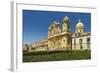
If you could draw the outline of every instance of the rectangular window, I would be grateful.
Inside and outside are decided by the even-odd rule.
[[[74,39],[74,49],[76,49],[76,39]]]
[[[83,49],[82,43],[82,39],[79,39],[80,49]]]
[[[90,38],[88,36],[87,41],[87,48],[90,49]]]
[[[82,39],[79,39],[79,44],[82,44]]]

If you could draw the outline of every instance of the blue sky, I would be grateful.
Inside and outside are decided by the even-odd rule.
[[[91,32],[91,13],[85,13],[71,12],[63,12],[49,11],[42,11],[28,10],[23,10],[23,17],[22,15],[23,19],[23,43],[26,44],[31,43],[38,40],[42,39],[46,39],[48,35],[48,28],[50,24],[51,24],[56,20],[60,22],[60,26],[62,25],[62,21],[65,16],[68,16],[70,18],[71,28],[72,32],[75,32],[75,28],[77,23],[79,19],[81,19],[85,26],[85,31],[90,32]]]

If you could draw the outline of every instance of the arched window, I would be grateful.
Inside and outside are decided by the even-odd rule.
[[[90,44],[90,38],[88,36],[87,40],[87,44]]]
[[[63,41],[65,45],[65,40],[63,40]]]
[[[80,31],[81,33],[81,28]]]

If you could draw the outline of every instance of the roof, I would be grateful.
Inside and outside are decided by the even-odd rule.
[[[91,34],[91,32],[84,32],[80,33],[72,33],[72,38],[81,37],[86,36],[90,36]]]

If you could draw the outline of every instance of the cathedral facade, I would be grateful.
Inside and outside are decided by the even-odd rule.
[[[60,23],[56,21],[54,21],[54,23],[49,26],[48,31],[48,48],[51,50],[71,50],[71,41],[72,37],[71,39],[71,34],[70,21],[68,17],[66,16],[63,20],[62,29],[60,29]]]
[[[32,43],[27,46],[29,47],[26,47],[24,46],[23,50],[27,48],[28,52],[37,51],[43,51],[50,50],[48,51],[57,50],[90,50],[90,36],[91,36],[90,32],[86,32],[84,31],[84,27],[85,27],[83,22],[82,22],[80,18],[79,21],[77,23],[75,29],[76,27],[76,31],[75,32],[71,32],[71,27],[70,20],[66,15],[62,21],[63,22],[61,27],[60,24],[58,21],[54,21],[48,28],[48,39],[42,40],[35,42]]]

